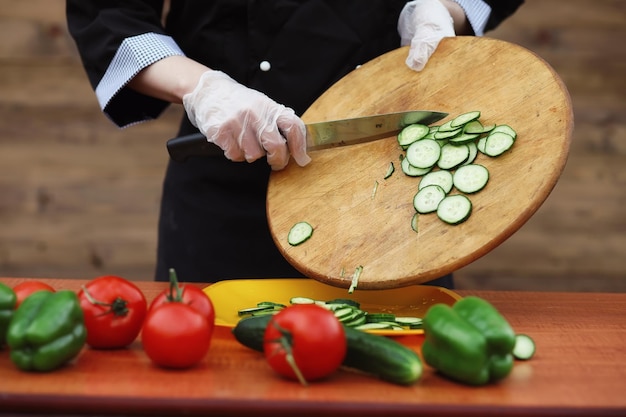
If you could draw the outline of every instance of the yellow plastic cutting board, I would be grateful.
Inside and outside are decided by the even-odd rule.
[[[456,270],[483,256],[517,231],[539,208],[554,187],[566,163],[573,126],[572,106],[566,87],[552,68],[538,56],[522,47],[504,41],[482,37],[457,37],[443,40],[423,71],[415,72],[407,68],[404,62],[409,48],[394,50],[356,69],[327,90],[303,115],[305,123],[415,109],[443,111],[450,114],[440,124],[461,113],[479,109],[483,124],[508,124],[519,133],[515,144],[509,152],[495,159],[480,154],[475,161],[488,168],[491,177],[485,189],[470,196],[473,206],[471,217],[464,223],[454,226],[443,223],[435,214],[420,215],[416,233],[410,223],[415,210],[412,203],[420,179],[405,176],[400,169],[399,157],[402,152],[395,137],[364,144],[311,152],[312,162],[303,168],[291,162],[285,170],[272,173],[267,194],[268,219],[276,245],[289,262],[307,276],[331,285],[348,288],[357,267],[363,266],[357,289],[384,289],[422,283]],[[308,221],[315,229],[309,241],[294,247],[288,244],[287,235],[291,227],[298,221]],[[389,179],[383,179],[391,161],[397,170]]]

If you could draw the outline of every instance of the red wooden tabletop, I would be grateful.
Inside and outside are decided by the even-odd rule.
[[[198,367],[182,371],[163,370],[153,366],[143,351],[140,340],[123,350],[101,351],[85,348],[74,362],[64,368],[48,373],[29,373],[20,371],[11,363],[7,349],[0,351],[0,414],[119,415],[190,415],[319,416],[430,415],[497,416],[542,415],[626,415],[626,294],[468,291],[458,291],[462,295],[477,295],[490,301],[499,309],[517,331],[531,335],[537,343],[537,355],[528,362],[517,362],[512,373],[498,384],[480,387],[465,386],[444,379],[425,365],[422,379],[412,387],[396,386],[370,377],[342,370],[329,379],[306,387],[279,378],[268,368],[262,355],[239,345],[226,328],[219,328],[215,333],[209,353]],[[167,283],[136,282],[150,301]],[[46,281],[56,288],[77,290],[86,281],[50,279]],[[419,337],[411,335],[402,341],[419,350]],[[0,278],[0,282],[12,286],[24,279]]]

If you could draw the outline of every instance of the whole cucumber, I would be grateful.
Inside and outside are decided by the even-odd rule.
[[[344,326],[348,347],[347,353],[343,365],[375,376],[386,381],[402,385],[410,385],[418,381],[422,374],[422,363],[416,352],[404,345],[388,337],[368,333],[349,327]]]
[[[343,366],[377,377],[385,381],[401,385],[410,385],[418,381],[422,374],[422,363],[416,352],[388,337],[367,333],[350,327],[344,326],[348,349],[346,356],[343,362]],[[272,316],[269,314],[265,315],[242,318],[233,329],[232,332],[236,340],[243,345],[259,352],[263,352],[263,338],[266,327]]]
[[[271,318],[271,314],[264,314],[266,315],[251,316],[240,319],[232,330],[232,332],[236,340],[243,345],[256,351],[263,352],[263,342],[265,330]]]

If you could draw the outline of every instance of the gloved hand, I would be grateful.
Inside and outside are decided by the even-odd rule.
[[[454,37],[455,35],[453,19],[446,7],[438,0],[416,0],[407,3],[401,12],[398,23],[398,31],[401,37],[401,45],[405,46],[410,44],[409,52],[406,62],[407,66],[416,71],[421,71],[424,67],[441,40],[445,37]]]
[[[310,162],[310,158],[306,153],[306,130],[303,122],[293,110],[275,102],[261,92],[248,88],[237,82],[223,72],[212,70],[203,73],[193,92],[183,96],[183,105],[192,124],[206,136],[208,141],[216,144],[223,150],[226,157],[231,160],[252,162],[266,155],[268,162],[274,170],[282,169],[289,163],[290,153],[301,167]]]

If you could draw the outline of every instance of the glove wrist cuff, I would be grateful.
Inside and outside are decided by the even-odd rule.
[[[204,100],[226,82],[234,82],[234,80],[225,73],[217,70],[208,70],[201,75],[194,89],[189,93],[183,96],[182,100],[183,106],[187,114],[189,120],[195,127],[200,128],[201,121],[197,120],[196,109],[199,103]]]

